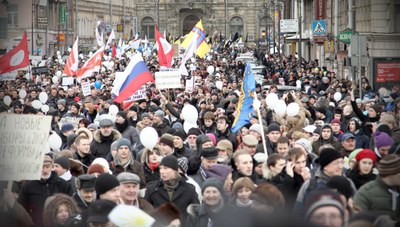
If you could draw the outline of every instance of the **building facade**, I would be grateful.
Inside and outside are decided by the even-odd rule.
[[[137,34],[142,38],[155,39],[155,26],[158,25],[160,32],[177,37],[187,34],[200,18],[206,33],[210,36],[233,36],[237,32],[247,44],[287,55],[296,53],[307,60],[319,59],[319,65],[334,69],[340,77],[354,77],[357,70],[372,79],[376,70],[376,60],[385,59],[397,66],[397,59],[400,55],[400,2],[396,0],[268,0],[261,1],[255,0],[244,1],[240,0],[31,0],[3,0],[0,5],[0,29],[0,50],[4,51],[8,48],[16,45],[21,38],[24,31],[28,33],[31,54],[52,56],[57,50],[64,53],[79,35],[80,49],[86,52],[95,50],[97,46],[95,38],[95,29],[98,24],[105,40],[113,28],[116,33],[116,38],[131,39]],[[359,70],[348,66],[350,44],[338,41],[337,36],[346,29],[367,37],[367,65]],[[294,18],[301,22],[296,33],[280,33],[280,20]],[[318,19],[325,21],[325,35],[321,42],[313,36],[313,22]]]

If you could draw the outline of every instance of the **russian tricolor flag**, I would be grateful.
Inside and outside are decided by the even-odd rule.
[[[116,74],[116,78],[114,82],[114,87],[111,94],[116,95],[114,102],[121,103],[134,93],[145,83],[155,81],[151,73],[148,69],[146,64],[143,59],[139,53],[133,56],[124,72]]]

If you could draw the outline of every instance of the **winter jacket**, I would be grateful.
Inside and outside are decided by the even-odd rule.
[[[223,205],[221,208],[218,212],[212,214],[207,205],[203,203],[204,204],[191,204],[187,209],[189,216],[188,214],[188,219],[186,223],[186,226],[197,227],[207,227],[212,223],[216,222],[218,218],[223,218],[219,215],[223,208]]]
[[[122,138],[125,138],[129,140],[131,144],[130,150],[133,151],[138,147],[142,145],[141,144],[138,132],[137,131],[135,127],[127,125],[128,126],[123,129],[125,130],[120,131]]]
[[[153,124],[152,126],[157,132],[159,136],[161,136],[166,133],[171,129],[171,127],[163,122],[164,123],[158,124]]]
[[[85,173],[87,173],[88,168],[92,163],[96,157],[91,153],[85,156],[81,156],[77,150],[74,154],[73,152],[73,159],[77,160],[84,164],[83,166],[82,166]]]
[[[236,137],[234,133],[232,133],[228,128],[224,131],[226,132],[222,132],[218,130],[216,130],[216,134],[215,132],[217,143],[221,140],[226,139],[227,139],[231,142],[233,146],[233,150],[236,150],[238,146],[239,145]]]
[[[341,144],[338,142],[336,140],[333,134],[333,132],[331,126],[327,125],[324,125],[321,130],[320,136],[318,140],[314,142],[313,141],[312,148],[314,153],[318,154],[319,152],[319,148],[324,145],[327,144],[333,145],[332,146],[336,149],[334,150],[340,151],[341,149]],[[329,128],[331,132],[331,137],[326,140],[325,141],[322,137],[322,130],[328,128]]]
[[[50,176],[47,180],[33,180],[26,183],[22,188],[19,194],[18,202],[20,203],[31,216],[36,227],[37,226],[43,226],[43,214],[45,202],[47,198],[57,193],[63,193],[71,196],[73,193],[70,183],[58,177],[56,173],[52,172]]]
[[[116,177],[119,173],[124,172],[128,172],[137,174],[140,178],[140,187],[141,189],[146,187],[147,183],[145,179],[143,167],[143,165],[139,162],[133,159],[133,156],[128,163],[123,166],[120,165],[118,161],[117,157],[115,157],[113,162],[110,163],[110,169]]]
[[[355,169],[351,169],[347,174],[347,177],[351,179],[358,190],[360,187],[369,182],[375,180],[377,176],[373,173],[372,172],[368,174],[361,175],[359,170]]]
[[[179,157],[182,156],[187,158],[188,160],[193,154],[194,156],[194,153],[190,148],[185,146],[184,144],[182,147],[183,148],[176,148],[176,147],[174,148],[175,152],[173,153],[176,153],[178,158]]]
[[[396,191],[396,188],[392,188],[385,184],[379,176],[376,179],[362,186],[357,192],[354,197],[354,204],[363,211],[369,211],[377,215],[388,215],[395,220],[400,220],[400,205],[398,196],[394,197],[389,190]],[[400,191],[398,186],[397,193]],[[394,198],[398,201],[393,201]]]
[[[78,193],[79,192],[75,192],[72,197],[81,211],[82,212],[86,212],[88,209],[91,203],[88,203],[83,200]]]
[[[107,137],[102,136],[100,130],[101,129],[99,129],[94,132],[93,140],[90,147],[91,152],[96,158],[99,157],[106,158],[108,153],[110,153],[110,148],[112,143],[122,137],[120,133],[117,130],[113,129],[111,135]]]
[[[170,200],[168,193],[164,187],[164,183],[162,180],[154,181],[149,183],[146,188],[145,199],[156,208],[163,204],[168,203],[173,203],[179,210],[182,216],[182,223],[187,220],[187,207],[191,204],[199,204],[198,197],[195,190],[194,186],[186,182],[184,178],[181,178],[177,187],[173,192],[172,199]]]
[[[288,209],[291,210],[296,200],[296,197],[301,187],[304,182],[304,180],[301,175],[300,175],[295,172],[293,177],[289,176],[286,171],[285,167],[281,172],[281,173],[272,178],[270,183],[278,187],[279,190],[281,191],[285,198],[285,204]]]
[[[153,181],[161,179],[160,178],[160,176],[159,167],[158,167],[153,170],[151,170],[146,161],[143,165],[144,176],[147,183],[149,183]]]

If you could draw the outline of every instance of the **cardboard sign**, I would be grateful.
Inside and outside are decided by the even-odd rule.
[[[161,72],[156,72],[155,75],[156,87],[159,89],[178,88],[181,88],[181,76],[179,72],[180,71],[165,71]]]
[[[81,83],[83,95],[86,96],[91,95],[91,91],[90,82],[84,82],[82,83]]]
[[[62,77],[62,85],[64,86],[73,85],[74,83],[74,78],[72,77]]]
[[[17,180],[40,180],[45,151],[46,147],[48,143],[49,133],[51,126],[51,116],[30,115],[5,114],[0,114],[0,180],[8,181]]]
[[[132,96],[128,97],[125,101],[134,101],[142,99],[145,99],[146,97],[146,85],[144,85],[140,87]]]

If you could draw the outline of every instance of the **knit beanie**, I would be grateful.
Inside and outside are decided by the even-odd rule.
[[[128,139],[124,138],[120,138],[117,143],[117,150],[122,146],[128,146],[129,150],[130,149],[131,143]]]
[[[212,142],[210,138],[206,135],[203,134],[199,135],[196,139],[196,147],[201,148],[202,144],[203,144],[207,142]]]
[[[99,175],[95,183],[95,189],[97,196],[99,196],[114,188],[119,186],[120,184],[117,178],[114,176],[110,174],[106,173]]]
[[[162,120],[164,119],[165,115],[165,114],[162,110],[158,110],[153,114],[158,117]]]
[[[216,178],[222,181],[224,183],[227,177],[232,171],[232,167],[222,164],[215,164],[211,166],[206,171],[207,176],[210,178]]]
[[[127,114],[123,111],[119,111],[116,115],[116,116],[120,116],[125,119],[127,119]]]
[[[183,157],[180,157],[177,159],[179,168],[182,172],[182,173],[186,174],[188,169],[188,159],[186,157],[182,156]]]
[[[172,129],[180,130],[184,130],[182,123],[178,122],[176,122],[172,125]]]
[[[167,133],[163,134],[160,138],[159,143],[162,143],[172,148],[174,148],[173,136],[170,134]]]
[[[310,193],[308,197],[305,202],[305,212],[306,210],[305,220],[308,220],[313,213],[313,212],[319,208],[327,206],[333,206],[338,208],[342,215],[343,216],[344,216],[344,210],[345,210],[339,194],[335,192],[328,190],[318,190]],[[342,217],[342,221],[343,219],[344,217]]]
[[[185,141],[186,137],[185,131],[184,133],[182,130],[177,130],[173,135],[178,137],[182,139],[182,141]]]
[[[362,150],[364,149],[360,148],[359,149],[355,149],[354,151],[349,154],[348,159],[351,160],[356,157],[357,154]]]
[[[377,164],[377,168],[381,177],[385,177],[393,175],[400,173],[400,156],[399,156],[395,154],[390,154],[388,155],[383,157]]]
[[[221,195],[223,196],[224,194],[223,185],[222,181],[218,179],[213,177],[209,177],[203,182],[201,186],[201,190],[202,194],[203,194],[206,188],[209,187],[213,187],[217,188]]]
[[[216,146],[217,143],[216,138],[214,133],[206,133],[206,136],[209,137],[214,146]]]
[[[70,170],[70,162],[68,158],[63,156],[58,158],[57,157],[54,161],[54,164],[59,164],[63,169]]]
[[[341,121],[338,119],[334,118],[331,122],[331,125],[336,123],[337,124],[341,125]]]
[[[393,136],[391,134],[391,130],[389,126],[389,125],[381,123],[377,125],[376,130],[376,131],[383,132],[389,135],[389,136]]]
[[[393,143],[393,141],[391,137],[386,133],[377,131],[374,136],[375,141],[375,145],[378,149],[382,147],[389,146],[391,146]]]
[[[321,170],[323,170],[325,166],[326,166],[333,161],[337,159],[342,158],[342,157],[341,153],[332,148],[328,147],[321,149],[321,151],[318,160],[318,162],[321,168]]]
[[[310,141],[306,139],[302,138],[298,140],[294,143],[301,145],[307,152],[308,153],[312,153],[312,145]]]
[[[172,169],[176,171],[178,171],[179,166],[178,161],[176,157],[172,155],[167,156],[163,157],[161,161],[160,166],[164,166]]]
[[[270,132],[276,131],[280,132],[281,131],[280,126],[278,123],[273,122],[270,124],[269,125],[267,129],[267,133],[272,133]]]
[[[331,176],[327,182],[327,186],[330,188],[335,189],[341,194],[345,196],[347,200],[352,197],[353,197],[355,192],[354,191],[349,180],[346,177],[342,176]]]
[[[377,156],[375,155],[374,151],[373,151],[369,149],[362,149],[361,151],[357,153],[356,157],[355,157],[357,161],[359,161],[363,159],[368,158],[373,160],[373,164],[375,165],[377,160]]]

